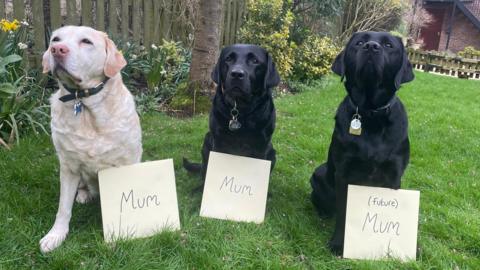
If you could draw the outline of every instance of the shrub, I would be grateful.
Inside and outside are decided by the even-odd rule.
[[[25,44],[26,40],[26,23],[21,23],[16,20],[11,22],[4,19],[0,21],[1,32],[0,33],[0,144],[8,148],[11,143],[18,142],[21,134],[28,130],[33,130],[36,134],[40,131],[47,133],[46,127],[49,117],[45,110],[45,106],[41,106],[42,98],[39,98],[37,93],[42,92],[35,80],[26,73],[22,66],[22,58],[23,52],[28,46]]]
[[[294,50],[296,47],[295,43],[290,41],[290,29],[293,22],[294,16],[291,10],[291,0],[286,1],[280,0],[247,0],[248,17],[239,32],[239,39],[243,42],[257,44],[265,48],[271,55],[282,78],[285,78],[291,75],[294,62]]]
[[[178,86],[188,78],[191,56],[191,52],[187,49],[179,42],[169,41],[165,41],[160,45],[153,44],[148,48],[120,40],[115,42],[122,49],[122,53],[129,64],[122,70],[124,81],[135,96],[138,112],[141,113],[158,109],[159,106],[170,102],[172,98],[177,92]]]
[[[476,50],[473,46],[468,46],[464,48],[465,49],[461,51],[457,54],[463,57],[470,57],[475,56],[480,57],[480,50]]]
[[[330,72],[330,67],[336,56],[341,50],[328,37],[310,36],[304,40],[302,45],[298,47],[295,53],[295,63],[293,71],[293,78],[303,81],[319,79]]]

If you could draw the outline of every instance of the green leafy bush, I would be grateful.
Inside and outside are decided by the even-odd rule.
[[[0,21],[0,54],[0,144],[5,147],[15,142],[19,142],[20,135],[24,133],[28,130],[33,130],[36,134],[40,131],[48,133],[46,128],[49,117],[46,111],[46,106],[42,106],[42,98],[38,98],[38,93],[43,92],[35,81],[36,80],[24,71],[22,59],[23,52],[28,46],[25,44],[26,40],[26,23],[21,23],[16,20],[11,22],[4,19]]]
[[[465,49],[461,51],[457,54],[463,57],[470,57],[475,56],[480,57],[480,50],[476,50],[473,46],[468,46],[464,48]]]
[[[242,42],[248,43],[257,44],[267,49],[272,56],[283,81],[299,80],[305,81],[317,79],[329,73],[331,64],[339,50],[334,44],[331,39],[311,35],[309,30],[302,32],[302,38],[297,38],[298,45],[294,40],[291,32],[294,27],[295,14],[292,12],[293,2],[290,0],[248,0],[247,4],[248,16],[239,32],[239,37]]]
[[[168,103],[177,92],[178,87],[182,82],[187,81],[191,59],[191,51],[182,46],[181,42],[167,41],[165,39],[161,45],[157,45],[153,44],[148,48],[127,42],[117,41],[128,64],[122,71],[123,78],[135,96],[139,113],[155,110],[162,104]]]
[[[327,37],[309,36],[295,52],[295,63],[293,71],[293,78],[303,81],[319,79],[330,72],[330,67],[336,56],[341,50],[334,44],[332,40]]]
[[[267,49],[274,59],[277,68],[282,78],[289,77],[292,73],[294,62],[294,51],[296,44],[290,40],[290,29],[293,22],[294,16],[291,10],[292,0],[285,1],[281,0],[247,0],[248,17],[239,32],[239,39],[243,42],[248,43],[257,44]]]

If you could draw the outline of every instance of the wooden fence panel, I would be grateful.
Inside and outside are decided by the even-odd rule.
[[[93,8],[93,2],[91,1],[87,1],[83,0],[85,1],[81,1],[81,11],[82,25],[93,27],[94,27],[93,22],[93,16],[92,12]]]
[[[43,10],[44,0],[35,0],[31,2],[32,8],[32,13],[36,15],[33,18],[33,25],[35,26],[34,31],[34,52],[36,56],[35,66],[40,67],[41,65],[41,56],[43,52],[46,48],[45,43],[45,30]]]
[[[118,38],[119,36],[119,23],[118,21],[119,17],[118,15],[120,11],[120,2],[117,0],[109,0],[109,14],[108,12],[109,20],[108,33],[114,38]]]
[[[95,9],[96,19],[95,23],[96,27],[96,29],[101,31],[105,31],[105,1],[103,0],[97,0]]]
[[[67,12],[67,24],[70,25],[79,25],[80,23],[80,18],[77,12],[76,1],[77,0],[66,0],[67,6],[66,4]],[[35,2],[35,0],[31,0],[34,2]],[[37,14],[33,13],[35,14],[34,16]]]
[[[13,19],[16,19],[20,21],[24,20],[25,15],[24,11],[25,9],[25,5],[24,0],[13,0]]]
[[[50,0],[50,23],[51,23],[50,27],[52,31],[58,28],[62,25],[61,8],[60,0]]]
[[[7,9],[7,0],[0,0],[0,17],[21,20],[27,17],[31,19],[31,26],[33,30],[33,51],[37,57],[46,49],[45,32],[59,28],[63,25],[87,25],[108,33],[114,38],[123,38],[123,40],[142,44],[146,47],[153,43],[161,44],[163,39],[181,41],[188,46],[191,41],[188,36],[193,35],[192,26],[194,17],[190,12],[184,10],[184,0],[56,0],[11,0],[14,9]],[[223,24],[221,28],[221,42],[223,46],[237,42],[236,34],[243,21],[246,8],[245,0],[224,0]],[[25,6],[31,6],[31,13],[25,14]],[[48,4],[48,9],[44,7],[44,2]],[[46,25],[45,16],[50,23]]]
[[[4,0],[0,0],[0,19],[6,18],[5,9],[5,2]]]
[[[141,31],[142,33],[141,26],[141,1],[137,1],[133,1],[132,23],[133,41],[137,43],[141,43]]]
[[[130,1],[128,0],[122,0],[121,3],[121,27],[122,37],[125,41],[126,40],[129,38],[129,17],[130,19],[129,13]]]
[[[153,36],[154,34],[152,29],[153,27],[153,4],[152,0],[144,0],[143,3],[144,3],[143,8],[144,28],[143,26],[144,31],[144,35],[143,36],[145,45],[148,46],[153,43]]]

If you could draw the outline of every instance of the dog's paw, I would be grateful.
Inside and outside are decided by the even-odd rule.
[[[46,253],[51,251],[55,249],[60,246],[65,239],[68,233],[68,230],[54,230],[52,229],[51,231],[40,240],[40,249],[42,253]]]
[[[93,198],[92,194],[87,190],[85,189],[78,189],[76,197],[76,202],[81,204],[85,204],[91,201]]]
[[[328,246],[332,253],[338,256],[341,256],[343,253],[343,243],[336,241],[332,239],[332,240],[329,241]]]

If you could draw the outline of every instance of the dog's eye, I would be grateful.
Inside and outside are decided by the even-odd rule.
[[[88,39],[85,38],[81,40],[81,43],[89,44],[92,45],[93,43]]]
[[[390,48],[392,48],[393,47],[391,43],[387,42],[387,44],[386,42],[384,46]]]
[[[233,60],[233,59],[230,55],[226,57],[225,60],[227,62],[229,62]]]
[[[364,44],[364,42],[363,41],[359,41],[355,44],[358,46],[360,46]]]
[[[252,56],[251,61],[253,64],[258,64],[259,62],[259,60],[257,58],[253,57]]]
[[[60,38],[58,37],[54,37],[52,40],[52,42],[56,42],[60,41]]]

